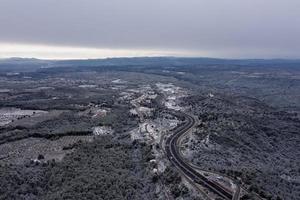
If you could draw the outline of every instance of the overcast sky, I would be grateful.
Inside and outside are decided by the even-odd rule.
[[[0,57],[14,56],[31,57],[29,56],[61,58],[77,57],[79,58],[90,57],[155,55],[198,56],[242,58],[270,58],[274,57],[287,58],[300,58],[300,0],[0,0]]]

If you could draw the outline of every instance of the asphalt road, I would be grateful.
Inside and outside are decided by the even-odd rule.
[[[218,184],[209,180],[204,176],[199,173],[181,157],[181,155],[179,152],[178,146],[180,138],[183,135],[187,132],[193,127],[195,123],[195,119],[192,117],[184,113],[173,113],[179,117],[183,117],[185,119],[183,123],[175,128],[173,131],[173,135],[169,137],[166,141],[166,147],[165,145],[166,154],[169,159],[175,166],[182,173],[196,183],[200,184],[221,197],[229,200],[233,199],[233,194],[229,191],[222,187]]]

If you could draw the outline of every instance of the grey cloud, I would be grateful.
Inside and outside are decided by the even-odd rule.
[[[103,48],[184,49],[182,50],[222,52],[228,56],[243,55],[242,51],[249,55],[262,56],[266,55],[300,57],[300,0],[294,0],[171,0],[21,0],[0,0],[0,42],[18,42]]]

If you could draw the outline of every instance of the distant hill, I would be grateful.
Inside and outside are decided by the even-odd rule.
[[[131,58],[116,58],[96,59],[74,60],[43,60],[32,58],[16,58],[0,59],[0,70],[3,71],[22,71],[35,70],[40,68],[63,67],[82,67],[121,66],[149,66],[153,67],[168,66],[177,66],[210,65],[242,65],[252,66],[263,65],[261,66],[268,65],[266,66],[273,65],[292,64],[300,67],[300,59],[288,60],[290,59],[229,59],[207,58],[200,58],[178,57],[133,57]]]

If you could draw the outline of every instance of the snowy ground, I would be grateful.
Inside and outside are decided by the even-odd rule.
[[[108,108],[99,108],[101,107],[100,105],[90,104],[88,109],[85,110],[79,113],[79,115],[89,116],[93,118],[102,117],[106,116],[106,115],[110,112],[112,111]]]
[[[175,84],[170,83],[166,84],[162,83],[157,83],[156,86],[157,87],[159,92],[160,92],[165,96],[165,100],[164,104],[168,109],[177,110],[183,110],[183,108],[178,105],[179,101],[179,99],[186,96],[187,94],[187,92],[180,87],[173,85]]]
[[[96,88],[98,86],[96,85],[80,85],[77,87],[84,88]]]
[[[6,93],[12,91],[9,89],[0,89],[0,93]]]
[[[120,93],[122,99],[131,99],[130,102],[133,107],[130,111],[131,114],[139,116],[140,120],[139,127],[131,131],[131,138],[134,140],[142,140],[146,142],[153,143],[160,143],[161,135],[167,131],[173,128],[177,125],[178,121],[169,117],[160,116],[160,117],[156,119],[152,119],[148,118],[152,115],[153,108],[147,107],[142,104],[146,104],[144,103],[150,104],[152,100],[158,96],[153,88],[149,85],[143,85],[136,89],[129,89],[124,92]],[[172,84],[165,84],[157,83],[155,89],[159,86],[159,91],[168,93],[167,95],[171,94],[173,95],[177,95],[181,92],[181,88],[177,87]],[[170,98],[170,99],[176,101],[176,96]]]
[[[26,92],[37,92],[45,90],[53,90],[56,88],[52,87],[39,87],[35,88],[25,89]]]
[[[37,110],[23,110],[16,108],[4,108],[0,109],[0,126],[3,126],[10,123],[15,120],[21,119],[26,117],[30,117],[30,116],[43,114],[47,113],[47,111]]]
[[[0,164],[3,163],[21,164],[27,161],[33,160],[37,159],[38,155],[44,155],[44,161],[54,159],[60,161],[65,155],[73,150],[71,148],[67,148],[80,141],[84,141],[91,142],[93,136],[66,136],[56,140],[51,140],[40,138],[29,138],[13,142],[7,143],[0,145]]]
[[[111,127],[105,126],[96,126],[98,127],[94,127],[93,130],[93,134],[96,135],[109,135],[113,133],[113,131]]]
[[[123,84],[127,83],[127,81],[120,79],[116,79],[112,81],[112,83],[117,84]]]
[[[136,140],[144,142],[152,146],[152,154],[155,158],[149,161],[152,164],[153,168],[151,168],[153,174],[162,174],[170,163],[165,156],[163,150],[163,142],[165,135],[169,133],[169,130],[173,129],[178,125],[179,121],[171,115],[166,113],[161,113],[154,119],[150,117],[155,108],[147,107],[144,105],[151,105],[151,101],[157,97],[157,96],[163,94],[162,103],[166,108],[174,110],[183,110],[185,109],[179,106],[180,98],[186,96],[188,93],[181,88],[174,85],[170,83],[170,84],[157,83],[153,88],[149,85],[144,85],[138,88],[134,89],[128,89],[120,93],[120,100],[127,100],[133,107],[130,111],[131,114],[139,117],[140,122],[137,128],[131,130],[130,135],[132,140]],[[158,185],[157,190],[166,192],[166,190],[171,190],[162,185]],[[190,190],[196,192],[191,185],[187,182],[183,182],[183,184],[188,186]]]

